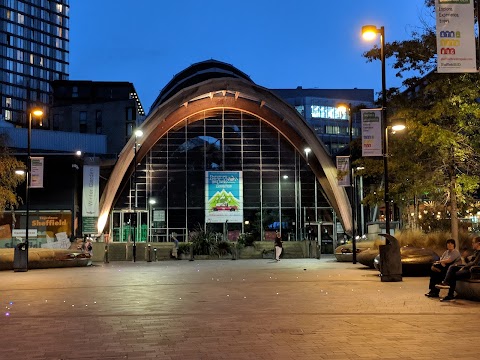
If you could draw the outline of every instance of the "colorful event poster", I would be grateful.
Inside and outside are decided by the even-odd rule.
[[[437,46],[437,71],[440,73],[456,73],[477,72],[475,40],[474,23],[474,0],[436,0],[436,24]]]
[[[243,223],[243,180],[241,171],[207,171],[205,177],[205,221],[208,223],[224,223],[228,221],[230,223]]]

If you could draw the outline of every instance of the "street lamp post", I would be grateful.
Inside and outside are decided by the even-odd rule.
[[[398,242],[394,237],[390,235],[390,227],[391,215],[389,191],[388,160],[388,134],[389,124],[387,120],[386,101],[386,96],[385,51],[385,32],[383,26],[379,28],[373,25],[367,25],[362,27],[362,35],[365,40],[371,40],[375,39],[376,35],[380,33],[380,52],[381,64],[382,86],[382,149],[384,173],[384,190],[386,241],[386,245],[380,245],[380,267],[382,276],[380,281],[401,281],[401,263],[400,250]],[[390,126],[394,130],[404,130],[405,124]]]
[[[154,223],[153,218],[153,207],[156,203],[156,200],[152,198],[150,199],[149,200],[149,206],[150,204],[149,211],[149,234],[148,238],[150,239],[150,242],[154,242],[153,239],[153,227]]]
[[[25,264],[20,264],[20,266],[15,268],[14,271],[28,271],[28,260],[29,238],[29,218],[30,202],[29,195],[30,189],[31,167],[31,132],[32,116],[39,117],[43,116],[43,111],[38,108],[33,108],[29,113],[28,121],[27,144],[27,159],[26,182],[26,192],[25,196],[26,212],[26,227],[25,242],[23,245],[25,248]],[[14,255],[18,255],[15,252]],[[15,258],[14,261],[15,264]],[[22,263],[22,261],[19,262]]]
[[[382,130],[383,136],[382,140],[383,156],[384,178],[384,192],[385,214],[385,221],[386,233],[390,235],[390,219],[391,215],[390,210],[389,187],[388,170],[388,144],[387,131],[388,127],[386,105],[386,73],[385,66],[386,68],[385,59],[385,34],[384,27],[377,28],[375,25],[367,25],[362,27],[362,34],[364,39],[369,40],[375,39],[376,35],[380,33],[380,48],[382,88],[381,92],[382,94]]]
[[[310,218],[308,214],[308,227],[306,235],[309,243],[309,250],[311,246],[311,238],[310,233],[311,229]],[[307,165],[309,165],[309,155],[311,151],[311,148],[309,147],[305,147],[304,150],[306,158]],[[302,196],[301,192],[301,188],[300,189],[300,194],[299,192],[300,198],[300,205],[301,203],[301,196]],[[300,188],[301,186],[301,178],[299,175],[299,180]],[[305,218],[304,221],[304,226],[306,226],[305,222]],[[299,170],[301,175],[301,167]],[[306,214],[305,211],[304,214]]]
[[[138,219],[137,208],[138,204],[137,203],[137,139],[142,136],[143,136],[143,132],[137,128],[134,133],[134,176],[133,187],[134,185],[134,212],[132,224],[133,228],[133,246],[132,251],[133,261],[136,262],[136,244]]]

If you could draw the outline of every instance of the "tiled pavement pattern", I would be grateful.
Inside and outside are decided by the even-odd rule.
[[[317,259],[282,260],[279,264],[270,260],[169,261],[150,263],[140,262],[134,263],[118,262],[86,268],[33,270],[26,273],[0,272],[0,360],[63,359],[67,360],[104,359],[353,359],[479,359],[478,336],[480,329],[480,303],[463,300],[446,303],[424,297],[428,280],[424,277],[408,277],[398,283],[381,283],[376,271],[348,263],[339,263],[330,258]]]

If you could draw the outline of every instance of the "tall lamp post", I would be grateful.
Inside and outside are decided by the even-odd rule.
[[[353,177],[353,169],[352,164],[353,160],[352,153],[353,128],[353,122],[351,108],[351,104],[340,104],[337,108],[341,111],[345,112],[348,118],[349,122],[349,167],[350,181],[351,207],[352,229],[352,261],[355,265],[357,260],[356,257],[356,251],[357,253],[356,244],[355,222],[356,220],[354,210],[354,198],[355,192],[354,194]]]
[[[383,156],[384,178],[384,192],[385,214],[385,219],[386,233],[390,235],[391,207],[390,208],[389,188],[388,163],[388,130],[390,127],[395,131],[400,131],[405,129],[405,124],[404,119],[398,119],[398,123],[388,125],[387,116],[386,105],[387,107],[386,92],[385,49],[385,34],[384,27],[377,28],[375,25],[366,25],[362,27],[362,35],[365,40],[369,41],[375,39],[377,34],[380,34],[380,52],[381,64],[382,86],[382,130],[383,136],[382,140]]]
[[[310,219],[308,215],[308,221],[309,219],[307,234],[306,232],[307,239],[309,242],[309,247],[310,249],[311,241],[311,236],[310,234],[311,230]],[[305,155],[306,157],[307,165],[309,165],[309,155],[311,151],[311,148],[309,147],[305,147],[307,148],[304,148]],[[300,193],[300,205],[301,203],[301,199],[302,195],[301,190],[301,178],[299,175]],[[306,226],[305,222],[305,218],[304,221],[304,226]],[[301,173],[301,167],[300,169],[300,175]]]
[[[381,61],[382,91],[381,89],[382,97],[382,130],[383,136],[382,140],[383,156],[384,178],[384,192],[385,214],[385,219],[386,233],[390,235],[390,216],[391,218],[390,209],[389,189],[388,170],[388,156],[387,151],[388,147],[387,132],[386,89],[385,52],[385,34],[384,27],[377,28],[375,25],[366,25],[362,27],[362,35],[365,40],[370,41],[376,38],[376,34],[380,34],[380,55]]]
[[[362,27],[362,35],[365,40],[371,40],[375,39],[377,34],[380,34],[380,52],[382,80],[382,149],[384,173],[384,194],[385,212],[386,244],[380,246],[380,259],[381,281],[402,281],[402,270],[400,252],[398,241],[390,235],[390,228],[391,214],[389,192],[388,159],[388,134],[389,124],[387,120],[386,101],[386,97],[385,52],[385,32],[383,26],[379,28],[373,25],[367,25]],[[396,125],[390,124],[393,130],[401,130],[405,128],[405,125]]]
[[[132,224],[133,228],[133,247],[132,249],[133,261],[136,262],[136,244],[138,219],[137,208],[138,204],[137,203],[137,139],[143,136],[143,130],[137,129],[134,133],[134,140],[135,138],[134,147],[134,180],[133,184],[134,188],[134,216]]]
[[[14,267],[14,271],[28,271],[28,259],[29,237],[29,217],[30,203],[29,194],[30,190],[31,168],[31,133],[32,117],[34,116],[38,118],[43,115],[43,111],[38,108],[34,108],[29,112],[28,121],[27,144],[27,159],[26,182],[26,192],[25,196],[26,212],[26,225],[25,244],[20,244],[25,247],[24,253],[19,252],[15,252],[13,256],[20,256],[22,259],[14,259]],[[17,266],[15,266],[16,262]]]

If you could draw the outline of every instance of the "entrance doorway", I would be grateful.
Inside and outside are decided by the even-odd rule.
[[[130,210],[121,211],[113,211],[111,216],[112,232],[113,236],[111,241],[118,242],[134,242],[134,238],[136,242],[146,242],[148,234],[148,212],[144,210],[138,210],[134,212]]]
[[[320,248],[320,254],[333,254],[335,249],[337,246],[337,228],[333,222],[312,222],[306,225],[306,240],[314,241]]]

